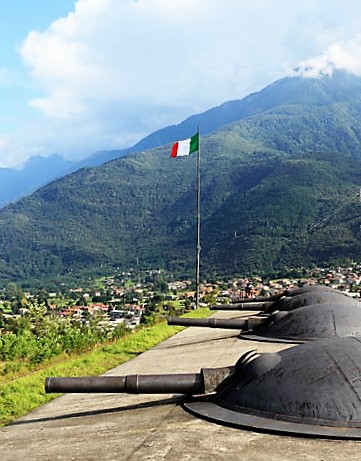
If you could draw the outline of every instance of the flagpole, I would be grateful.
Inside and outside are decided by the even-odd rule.
[[[197,227],[196,250],[196,309],[200,308],[199,307],[199,298],[200,292],[199,294],[200,276],[200,253],[201,249],[200,242],[200,217],[201,219],[200,210],[200,129],[198,126],[198,143],[197,166]]]

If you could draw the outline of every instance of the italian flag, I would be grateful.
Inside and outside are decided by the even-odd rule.
[[[198,133],[196,134],[190,138],[183,140],[177,142],[172,146],[171,157],[175,157],[186,156],[194,152],[198,151],[199,147],[199,137]]]

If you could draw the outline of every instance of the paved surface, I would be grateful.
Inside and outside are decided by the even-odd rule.
[[[292,461],[327,461],[336,460],[361,461],[361,442],[349,441],[339,441],[272,435],[225,427],[199,419],[184,411],[179,404],[181,397],[172,395],[67,394],[39,408],[12,424],[0,429],[0,461],[87,460],[125,460],[170,461],[203,460]],[[234,364],[244,351],[256,349],[260,352],[269,352],[292,346],[273,343],[245,341],[240,340],[234,331],[192,327],[185,330],[154,348],[111,371],[111,375],[146,373],[198,372],[201,367],[220,367]],[[219,313],[220,318],[231,314]]]

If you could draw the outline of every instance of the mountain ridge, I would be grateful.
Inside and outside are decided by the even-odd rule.
[[[20,168],[0,168],[0,207],[32,192],[55,179],[85,167],[97,166],[133,152],[137,152],[161,146],[179,139],[187,138],[196,132],[199,126],[202,126],[202,136],[212,132],[228,124],[269,111],[280,106],[284,100],[288,106],[300,103],[305,94],[304,89],[299,96],[300,86],[308,87],[308,103],[312,103],[315,87],[318,86],[316,104],[326,104],[330,102],[329,83],[337,81],[337,86],[333,84],[332,100],[341,102],[349,90],[350,85],[361,94],[359,78],[342,71],[335,71],[334,76],[321,79],[314,79],[302,77],[286,77],[272,83],[264,88],[241,99],[227,101],[220,105],[209,109],[201,113],[190,116],[180,123],[168,126],[149,134],[132,146],[124,149],[104,150],[93,153],[79,161],[70,161],[56,154],[46,157],[30,157],[26,163]],[[40,164],[38,169],[33,168],[33,162]],[[323,98],[319,100],[322,93]]]
[[[201,137],[201,243],[201,270],[205,277],[223,274],[277,273],[296,267],[300,268],[343,260],[349,261],[361,255],[361,205],[357,196],[361,180],[361,114],[360,108],[361,80],[347,75],[336,75],[335,79],[319,80],[284,79],[269,86],[263,94],[267,101],[261,101],[261,94],[251,95],[253,112],[263,107],[262,111],[225,125]],[[0,282],[15,281],[34,284],[57,283],[65,278],[90,277],[133,266],[139,261],[142,268],[163,267],[176,273],[190,274],[193,270],[195,253],[196,156],[174,159],[169,158],[169,145],[125,155],[96,167],[85,168],[48,184],[29,196],[0,210],[0,244],[4,250],[0,258]]]

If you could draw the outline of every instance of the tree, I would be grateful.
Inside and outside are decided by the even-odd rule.
[[[14,314],[18,314],[20,310],[20,309],[24,309],[28,307],[28,301],[25,296],[20,290],[18,294],[16,297],[16,298],[11,301],[11,307],[12,311]]]
[[[153,284],[154,291],[161,293],[167,293],[169,290],[168,284],[166,282],[163,278],[164,277],[156,277]]]
[[[205,302],[210,305],[216,304],[218,293],[216,290],[213,290],[209,293],[207,293],[204,299]]]
[[[43,304],[47,307],[49,306],[48,300],[49,294],[46,290],[42,289],[38,292],[37,297],[37,299],[38,303]]]
[[[11,301],[17,297],[19,290],[16,284],[12,282],[10,283],[8,283],[5,289],[5,299],[9,301]]]
[[[49,333],[50,324],[46,316],[47,312],[47,308],[45,304],[37,301],[33,301],[28,304],[29,316],[30,320],[32,324],[32,329],[33,333],[39,337],[44,336]]]

